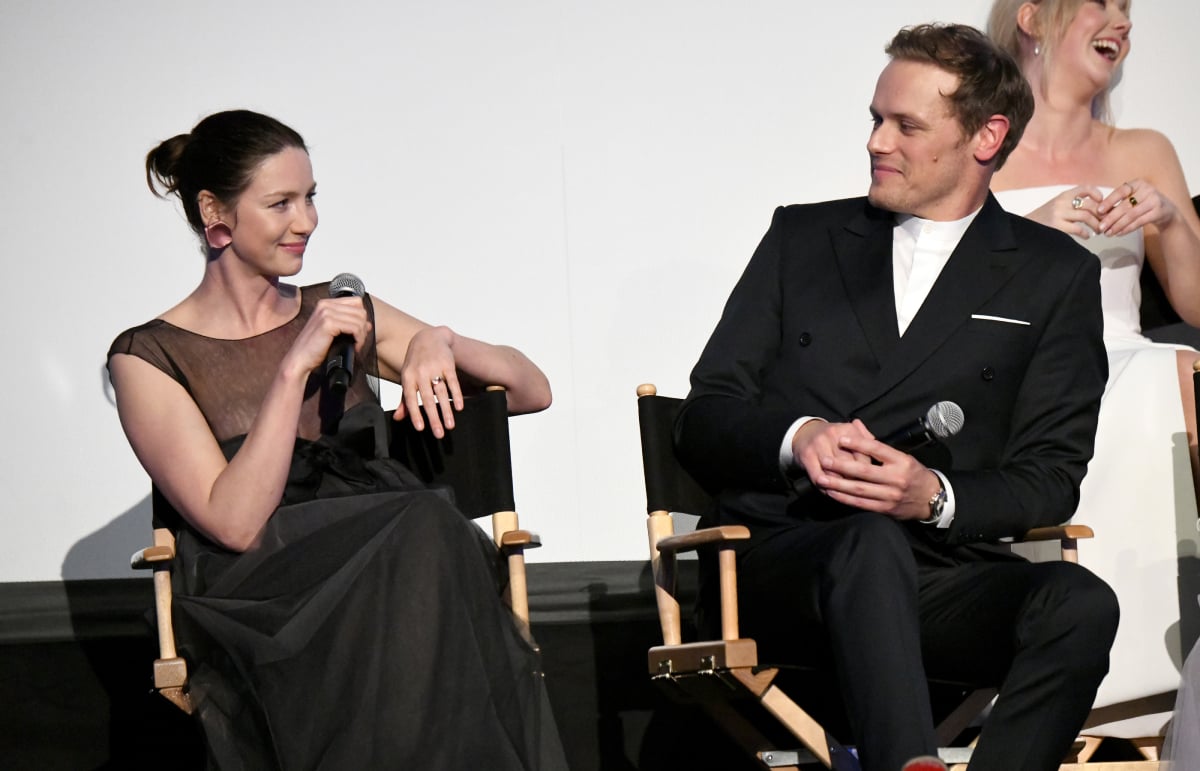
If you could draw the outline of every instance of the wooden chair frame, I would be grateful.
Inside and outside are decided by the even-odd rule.
[[[391,422],[390,452],[428,485],[447,485],[454,491],[456,506],[471,519],[489,515],[499,558],[506,560],[509,579],[504,598],[529,639],[529,615],[524,550],[541,546],[538,535],[520,528],[515,509],[506,395],[502,387],[492,386],[482,393],[467,397],[463,410],[456,414],[456,428],[439,441],[430,431],[416,432],[409,421]],[[187,661],[177,654],[172,612],[173,600],[171,573],[175,552],[175,535],[169,527],[155,526],[153,545],[135,552],[130,559],[132,569],[152,569],[159,654],[153,665],[153,689],[188,715],[195,710],[188,689]],[[152,491],[156,523],[175,521],[177,517],[157,490]]]
[[[659,396],[653,383],[637,386],[644,469],[646,473],[649,550],[663,643],[648,650],[649,675],[656,681],[680,689],[696,702],[765,768],[797,770],[800,763],[815,761],[834,771],[858,770],[857,758],[841,745],[814,719],[773,683],[779,669],[759,666],[756,641],[739,636],[735,542],[750,538],[749,529],[741,525],[707,528],[676,536],[672,512],[701,514],[713,499],[675,460],[666,418],[673,416],[682,400]],[[686,643],[682,641],[680,604],[674,593],[678,555],[706,547],[717,548],[722,639]],[[797,739],[807,752],[801,753],[775,748],[759,730],[727,703],[736,698],[756,701]],[[958,736],[995,696],[994,688],[975,691],[936,728],[940,744],[946,745]],[[1093,531],[1083,524],[1031,529],[1024,541],[1060,541],[1062,560],[1078,562],[1078,540],[1093,537]]]

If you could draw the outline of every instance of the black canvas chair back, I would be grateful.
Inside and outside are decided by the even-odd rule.
[[[506,393],[502,390],[488,390],[465,399],[463,411],[455,413],[455,428],[439,440],[428,430],[416,432],[410,420],[394,421],[388,412],[390,435],[389,454],[407,467],[428,486],[449,488],[456,506],[471,519],[488,516],[498,511],[514,511],[515,507]],[[156,487],[152,487],[152,520],[155,528],[166,528],[177,534],[183,523],[179,515]]]
[[[463,411],[455,413],[455,428],[439,440],[429,430],[415,431],[410,420],[392,421],[389,413],[391,431],[390,454],[411,470],[428,486],[445,486],[452,491],[456,507],[473,519],[515,509],[506,393],[502,390],[489,390],[466,398]]]
[[[152,515],[152,523],[154,528],[167,528],[173,533],[178,533],[183,525],[183,520],[173,506],[169,503],[156,486],[152,485],[151,493]]]
[[[1193,330],[1178,330],[1174,328],[1167,333],[1149,334],[1159,328],[1174,325],[1182,325],[1182,319],[1171,306],[1163,288],[1152,269],[1147,264],[1140,273],[1139,280],[1141,290],[1140,323],[1144,332],[1157,342],[1168,342],[1181,343],[1195,346],[1200,340],[1200,333]],[[1194,196],[1191,202],[1198,215],[1200,215],[1200,196]]]
[[[678,462],[673,447],[673,427],[675,418],[682,404],[682,399],[647,393],[638,399],[638,408],[647,501],[647,512],[663,511],[696,514],[707,513],[715,500]]]

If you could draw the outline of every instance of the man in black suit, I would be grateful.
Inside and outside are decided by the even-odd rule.
[[[930,25],[902,30],[886,49],[890,57],[871,102],[871,182],[867,198],[779,208],[691,376],[692,388],[676,422],[676,450],[693,475],[719,489],[718,524],[747,524],[753,535],[738,551],[743,627],[769,657],[799,656],[805,634],[828,649],[864,769],[896,771],[907,759],[937,750],[926,677],[995,685],[1001,690],[975,752],[971,771],[1057,769],[1090,708],[1116,628],[1116,598],[1104,583],[1078,565],[1059,562],[1030,564],[994,542],[1069,518],[1092,450],[1099,402],[1108,373],[1102,333],[1098,261],[1064,234],[1004,212],[988,192],[990,177],[1017,142],[1033,109],[1032,94],[1016,65],[971,27]],[[965,426],[954,438],[907,454],[876,440],[911,423],[939,400],[953,400],[965,410]]]

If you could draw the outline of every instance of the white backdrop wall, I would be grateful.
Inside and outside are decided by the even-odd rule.
[[[904,24],[933,20],[983,24],[989,0],[932,0],[817,4],[792,0],[510,0],[229,2],[9,0],[0,6],[0,255],[9,287],[0,308],[10,362],[0,382],[5,427],[0,472],[0,582],[124,577],[127,555],[148,537],[148,481],[127,447],[106,387],[104,353],[117,332],[161,313],[191,291],[202,271],[200,252],[177,207],[150,196],[141,174],[145,151],[213,111],[244,106],[274,115],[297,128],[309,142],[319,186],[320,225],[299,279],[316,283],[344,270],[358,273],[371,291],[426,320],[449,324],[465,334],[518,345],[545,369],[556,391],[551,410],[513,421],[518,508],[547,545],[533,557],[545,561],[642,559],[644,508],[634,401],[634,386],[647,380],[678,396],[728,294],[778,204],[861,194],[867,185],[867,106],[889,37]],[[1200,184],[1199,107],[1191,89],[1200,6],[1192,0],[1143,0],[1135,5],[1134,50],[1113,104],[1119,126],[1152,125],[1173,138],[1193,186]]]

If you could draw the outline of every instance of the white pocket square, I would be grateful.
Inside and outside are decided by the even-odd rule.
[[[1030,322],[1023,320],[984,314],[972,314],[971,318],[974,319],[988,321],[992,321],[1011,324],[1029,326]]]

